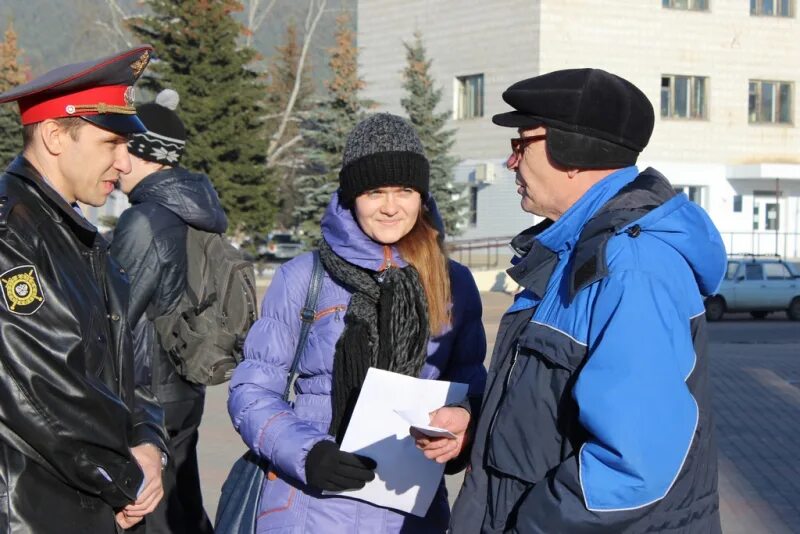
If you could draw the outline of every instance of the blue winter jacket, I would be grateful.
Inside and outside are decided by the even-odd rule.
[[[294,407],[281,400],[300,329],[299,311],[304,303],[311,276],[313,256],[309,253],[293,259],[278,269],[264,298],[261,317],[252,327],[245,344],[245,359],[236,369],[231,381],[228,408],[235,427],[249,448],[269,460],[273,472],[265,483],[258,522],[258,532],[271,532],[276,529],[283,533],[444,532],[449,522],[449,508],[443,483],[425,519],[346,498],[324,495],[306,485],[305,463],[308,452],[318,441],[334,439],[327,432],[331,418],[330,396],[335,345],[343,330],[343,319],[352,294],[325,275],[319,297],[316,318],[310,332],[305,352],[300,361]],[[471,274],[463,265],[450,261],[450,272],[453,298],[452,328],[429,341],[427,360],[420,377],[468,383],[471,395],[481,395],[485,384],[486,372],[483,364],[486,348],[480,297]],[[394,248],[378,245],[361,231],[349,210],[341,208],[335,195],[322,221],[323,235],[336,253],[353,264],[375,271],[383,269],[386,253],[391,255],[393,266],[407,265]]]
[[[702,209],[674,190],[666,179],[651,168],[639,175],[635,166],[617,171],[593,187],[555,223],[548,222],[521,233],[513,243],[522,259],[507,272],[525,288],[501,321],[467,477],[454,507],[451,528],[455,534],[514,532],[526,533],[720,532],[717,485],[717,459],[710,410],[703,295],[714,294],[725,272],[726,254],[718,232]]]

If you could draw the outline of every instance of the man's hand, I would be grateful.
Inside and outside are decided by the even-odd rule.
[[[143,520],[143,516],[137,517],[131,517],[127,516],[123,510],[116,513],[115,515],[115,519],[118,525],[124,530],[126,530],[132,527],[138,523]]]
[[[126,506],[117,515],[117,521],[122,528],[128,528],[120,520],[120,516],[128,522],[133,521],[130,526],[138,522],[146,515],[152,512],[160,501],[164,494],[162,479],[161,450],[153,444],[147,443],[131,448],[131,453],[139,464],[144,474],[144,486],[134,503]]]
[[[455,439],[443,437],[433,438],[422,434],[412,429],[411,433],[415,440],[417,447],[422,450],[425,457],[440,463],[444,463],[458,456],[463,449],[470,420],[470,413],[462,407],[443,407],[431,412],[430,426],[446,429],[455,435]]]

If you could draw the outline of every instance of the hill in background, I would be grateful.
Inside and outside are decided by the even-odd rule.
[[[99,57],[127,47],[123,39],[112,30],[113,15],[112,5],[117,4],[127,14],[141,13],[143,9],[141,0],[68,0],[4,0],[0,6],[0,31],[4,31],[11,20],[18,35],[19,45],[23,52],[23,60],[30,66],[33,77],[57,66]],[[293,19],[301,32],[308,4],[308,0],[278,0],[261,28],[254,34],[253,45],[262,56],[261,62],[253,67],[262,71],[267,60],[274,55],[276,46],[282,44],[287,23]],[[314,82],[317,89],[322,88],[322,82],[330,76],[327,49],[334,45],[333,36],[336,16],[344,10],[351,11],[351,20],[355,21],[355,0],[328,0],[328,6],[318,26],[309,54]],[[236,18],[245,21],[245,13],[238,13]]]

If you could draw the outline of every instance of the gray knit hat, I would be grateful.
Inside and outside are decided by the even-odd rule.
[[[421,142],[413,126],[403,118],[387,113],[377,113],[358,123],[348,136],[343,155],[343,165],[339,174],[340,188],[340,199],[345,206],[351,206],[356,197],[368,190],[384,186],[404,186],[413,188],[426,197],[429,190],[429,164]]]

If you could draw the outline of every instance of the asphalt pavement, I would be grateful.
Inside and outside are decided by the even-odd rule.
[[[753,320],[747,315],[733,315],[720,322],[709,324],[710,350],[710,367],[719,452],[721,509],[724,533],[729,534],[780,534],[800,531],[800,382],[800,323],[786,320],[785,314],[774,314],[763,320]],[[226,410],[227,386],[216,386],[208,389],[205,415],[200,431],[199,459],[206,510],[213,519],[222,482],[235,459],[244,452],[244,445],[232,428]],[[511,296],[500,293],[483,293],[484,322],[489,342],[488,362],[501,315],[511,302]],[[448,487],[453,499],[461,482],[460,476],[448,477]]]

